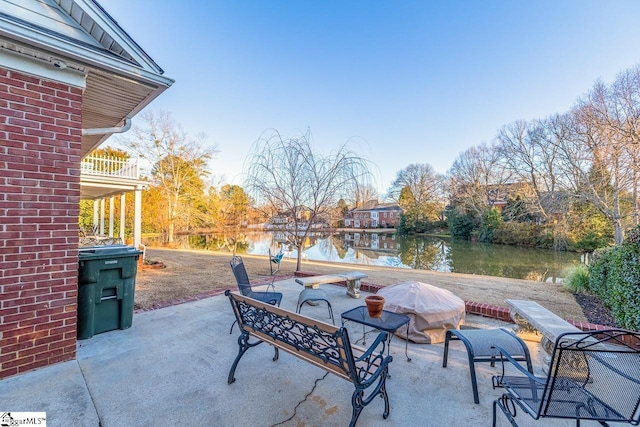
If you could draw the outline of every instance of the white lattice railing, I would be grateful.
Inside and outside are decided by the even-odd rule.
[[[124,159],[108,156],[103,156],[89,155],[81,161],[81,173],[86,175],[105,176],[109,176],[134,179],[139,179],[139,165],[137,159]]]

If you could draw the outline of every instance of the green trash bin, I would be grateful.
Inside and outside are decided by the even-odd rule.
[[[118,329],[126,329],[132,326],[134,300],[135,282],[137,271],[137,262],[142,252],[126,245],[113,245],[109,246],[97,246],[86,248],[81,248],[79,252],[77,338],[81,340],[91,338],[95,334]]]

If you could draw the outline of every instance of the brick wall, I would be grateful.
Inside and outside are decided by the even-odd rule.
[[[0,68],[0,378],[75,358],[78,254],[78,228],[77,223],[80,189],[81,89]]]

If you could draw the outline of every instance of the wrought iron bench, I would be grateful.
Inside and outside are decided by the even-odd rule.
[[[580,427],[580,420],[594,420],[607,427],[607,422],[624,422],[634,425],[640,424],[640,351],[637,346],[640,342],[640,333],[612,329],[603,331],[565,333],[558,336],[555,342],[549,372],[546,377],[537,377],[527,371],[502,349],[496,346],[503,356],[503,375],[493,377],[493,387],[503,386],[505,393],[493,403],[493,427],[496,427],[496,408],[499,407],[513,426],[518,427],[515,419],[518,407],[535,419],[546,418],[576,419],[576,426]],[[513,376],[505,376],[505,358],[523,375]]]
[[[368,349],[352,346],[346,329],[312,319],[227,290],[225,294],[229,298],[242,334],[238,339],[239,351],[232,365],[228,378],[229,385],[235,381],[235,371],[239,361],[248,349],[265,342],[273,346],[275,350],[274,361],[278,360],[279,348],[309,363],[352,383],[355,389],[352,395],[352,415],[350,427],[354,427],[362,410],[378,395],[384,399],[383,419],[388,417],[390,408],[385,384],[388,373],[388,366],[392,360],[392,356],[384,356],[387,333],[382,331]],[[258,340],[249,342],[251,338]]]

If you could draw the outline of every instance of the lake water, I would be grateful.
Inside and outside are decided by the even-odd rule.
[[[418,236],[401,237],[393,233],[367,233],[339,233],[331,235],[322,234],[314,235],[307,240],[303,254],[303,259],[320,261],[341,262],[357,264],[419,269],[470,274],[476,274],[550,282],[560,282],[567,266],[580,264],[581,254],[511,246],[477,243],[432,237]],[[267,255],[269,248],[276,252],[285,239],[277,233],[258,232],[245,234],[238,238],[238,254]],[[204,234],[200,235],[178,236],[177,241],[178,245],[185,248],[229,251],[234,240],[217,234]],[[297,254],[294,248],[285,245],[285,257],[296,258]],[[150,239],[144,243],[153,245],[158,243]]]

